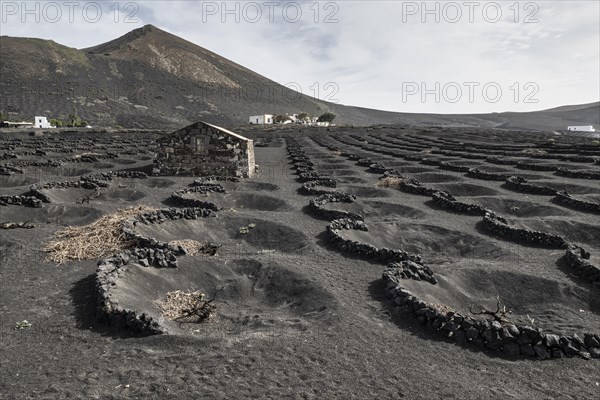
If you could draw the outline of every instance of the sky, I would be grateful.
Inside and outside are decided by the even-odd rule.
[[[221,55],[275,81],[322,100],[390,111],[428,113],[475,113],[540,110],[569,104],[592,103],[600,100],[600,0],[558,1],[311,1],[81,1],[2,1],[0,31],[2,35],[43,38],[76,48],[83,48],[109,41],[145,24],[151,24]]]

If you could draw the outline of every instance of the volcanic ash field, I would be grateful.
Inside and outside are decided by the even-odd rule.
[[[566,398],[577,391],[579,398],[596,397],[600,344],[600,148],[585,139],[512,132],[387,128],[340,128],[276,134],[254,149],[259,172],[253,179],[151,176],[154,135],[56,134],[32,137],[20,134],[0,135],[0,280],[2,352],[0,398],[233,397],[284,397],[292,391],[305,398],[333,398],[352,393],[358,398],[426,397],[434,393],[460,398],[545,396]]]

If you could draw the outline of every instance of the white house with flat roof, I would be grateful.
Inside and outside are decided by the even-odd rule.
[[[595,132],[595,130],[592,125],[589,125],[585,126],[568,126],[567,130],[569,131],[586,132]]]
[[[274,116],[270,114],[264,114],[262,115],[250,116],[249,119],[249,123],[252,124],[258,125],[269,124],[273,124],[274,122]]]
[[[41,128],[45,129],[48,128],[52,128],[53,126],[48,122],[47,117],[37,116],[35,116],[34,123],[34,127],[37,128]]]

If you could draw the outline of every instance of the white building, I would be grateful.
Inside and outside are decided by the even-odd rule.
[[[1,121],[0,121],[0,127],[13,128],[25,128],[32,127],[34,123],[28,122],[23,121],[21,122]]]
[[[251,116],[249,118],[249,123],[251,124],[255,124],[259,125],[264,124],[273,124],[273,118],[274,116],[270,114],[265,114],[261,115]]]
[[[35,120],[34,125],[35,128],[52,128],[52,126],[48,121],[46,117],[39,116],[35,116]]]
[[[306,119],[302,120],[297,120],[298,123],[305,125],[316,125],[318,120],[318,117],[316,117],[308,116]]]
[[[298,123],[298,114],[288,114],[284,115],[288,118],[281,123],[286,124]]]
[[[595,130],[592,125],[587,125],[589,126],[568,126],[567,130],[569,131],[588,132],[595,132]]]
[[[288,117],[292,123],[297,123],[298,121],[298,114],[287,114]]]

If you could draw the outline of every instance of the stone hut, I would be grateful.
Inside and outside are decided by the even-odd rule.
[[[197,122],[186,127],[166,135],[157,141],[158,146],[154,172],[157,175],[211,176],[252,177],[255,172],[255,165],[253,141],[226,129],[204,122]]]

